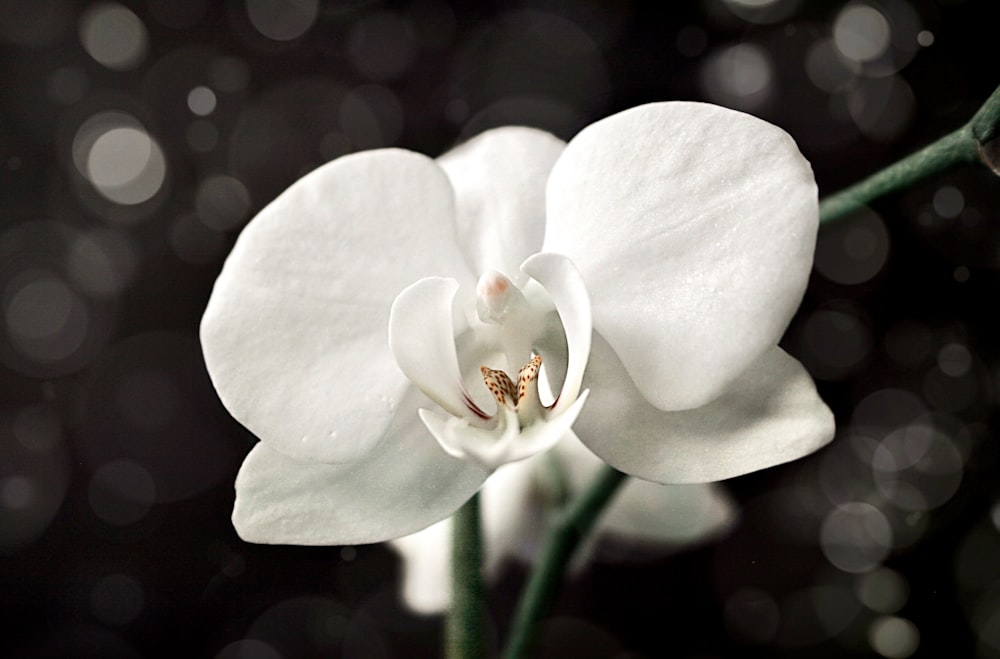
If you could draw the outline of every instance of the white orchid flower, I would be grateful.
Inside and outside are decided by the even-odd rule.
[[[816,188],[810,167],[786,132],[748,115],[705,104],[674,102],[640,106],[596,122],[566,144],[536,129],[506,128],[486,132],[435,161],[405,150],[385,149],[344,156],[306,175],[262,211],[243,231],[220,275],[203,318],[201,336],[209,372],[226,408],[260,439],[239,471],[233,521],[242,538],[255,542],[295,544],[359,544],[399,538],[451,516],[499,466],[543,452],[572,432],[602,460],[629,474],[660,483],[695,483],[721,480],[803,457],[833,436],[833,419],[802,366],[776,346],[808,283],[818,223]]]

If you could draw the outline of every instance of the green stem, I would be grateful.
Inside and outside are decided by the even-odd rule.
[[[608,466],[604,466],[585,491],[572,501],[553,526],[543,548],[538,564],[530,577],[516,611],[509,643],[504,654],[504,659],[518,659],[529,655],[536,640],[538,623],[551,610],[563,574],[576,548],[591,529],[607,503],[628,476]]]
[[[446,624],[445,655],[447,659],[478,659],[485,656],[484,630],[484,589],[481,570],[482,558],[482,538],[480,529],[479,496],[475,494],[453,517],[452,565],[452,601]]]
[[[904,189],[923,179],[962,163],[978,162],[995,168],[996,164],[984,147],[997,136],[1000,125],[1000,87],[984,103],[968,123],[920,150],[859,182],[843,190],[824,198],[820,204],[820,222],[827,223],[842,217],[884,195]]]

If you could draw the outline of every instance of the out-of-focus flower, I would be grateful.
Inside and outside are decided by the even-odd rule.
[[[483,539],[483,568],[486,579],[496,579],[505,560],[515,559],[530,564],[537,558],[551,521],[589,482],[603,463],[571,435],[556,445],[551,451],[505,466],[489,478],[479,493]],[[601,513],[594,532],[587,537],[574,558],[573,568],[582,568],[603,541],[613,542],[609,552],[598,553],[598,557],[611,558],[642,556],[658,556],[719,537],[730,529],[739,516],[734,504],[722,485],[711,483],[680,485],[662,485],[638,479],[628,479]],[[402,597],[412,610],[428,614],[445,611],[451,599],[451,517],[416,533],[390,542],[403,560]]]
[[[499,466],[545,451],[572,431],[601,459],[628,473],[663,484],[718,481],[801,457],[832,438],[833,420],[802,365],[775,346],[805,291],[819,218],[811,168],[784,131],[746,114],[697,103],[657,103],[634,108],[590,125],[567,145],[545,133],[520,127],[489,131],[436,160],[393,148],[339,158],[304,177],[261,212],[242,233],[218,280],[201,325],[208,370],[227,409],[262,440],[249,454],[238,476],[234,524],[244,540],[298,544],[356,544],[403,537],[451,515]]]

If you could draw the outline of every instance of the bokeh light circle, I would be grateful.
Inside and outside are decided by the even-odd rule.
[[[217,101],[216,95],[210,88],[203,85],[195,86],[188,94],[187,99],[187,104],[192,113],[199,116],[206,116],[212,113],[215,109]]]
[[[739,109],[749,110],[760,106],[770,97],[774,80],[773,65],[769,56],[761,47],[750,43],[741,43],[725,47],[715,52],[706,59],[701,72],[701,80],[702,86],[709,98],[719,104]]]
[[[828,279],[839,284],[854,285],[865,283],[875,277],[883,268],[887,262],[890,250],[890,240],[888,230],[880,217],[867,207],[853,213],[850,217],[821,233],[818,239],[814,264],[818,272]]]
[[[44,270],[27,270],[7,283],[3,291],[3,315],[7,337],[11,346],[23,356],[33,361],[44,363],[55,363],[67,360],[81,349],[87,336],[89,316],[86,306],[80,296],[68,286],[64,279]]]
[[[126,235],[110,228],[95,228],[77,235],[70,246],[67,262],[67,272],[74,286],[82,292],[97,298],[110,298],[123,292],[131,283],[137,269],[139,260],[135,245]]]
[[[897,612],[906,604],[909,594],[909,584],[901,573],[886,567],[881,567],[873,571],[859,576],[856,586],[856,593],[860,601],[871,610],[883,614],[889,614]]]
[[[800,354],[814,376],[822,379],[837,380],[848,377],[862,367],[870,355],[873,347],[873,340],[866,321],[860,317],[854,307],[846,304],[831,304],[827,307],[812,312],[806,319],[800,331],[805,350]]]
[[[103,521],[116,526],[129,525],[142,519],[150,510],[156,498],[156,488],[152,477],[146,469],[136,462],[129,460],[116,460],[103,465],[95,471],[91,478],[88,489],[88,497],[92,511]]]
[[[850,60],[846,60],[840,56],[833,39],[822,39],[813,43],[807,54],[805,63],[807,75],[812,83],[818,88],[829,93],[840,91],[847,87],[853,80],[856,72]]]
[[[141,204],[150,200],[163,189],[167,172],[167,163],[163,152],[158,143],[132,115],[118,111],[104,111],[95,114],[83,122],[74,134],[71,148],[72,160],[77,170],[101,196],[115,203],[128,206]]]
[[[198,218],[207,226],[219,232],[239,227],[247,220],[251,205],[250,193],[242,182],[231,176],[219,174],[207,178],[199,184],[195,198],[195,207]]]
[[[319,11],[319,0],[246,0],[246,12],[251,23],[263,36],[276,41],[291,41],[305,34],[317,19]]]
[[[945,219],[956,219],[962,212],[965,205],[964,196],[960,190],[954,186],[946,185],[936,190],[933,197],[933,207],[936,213],[941,217]]]
[[[865,502],[849,502],[834,509],[824,519],[820,534],[820,542],[823,553],[833,566],[849,573],[864,573],[876,568],[888,555],[893,545],[892,528],[884,514],[877,508]]]
[[[904,659],[913,655],[919,647],[920,641],[920,634],[918,628],[909,620],[895,616],[883,616],[874,620],[869,627],[868,636],[871,647],[882,656],[891,659]]]
[[[62,426],[54,408],[46,404],[35,404],[18,408],[0,408],[0,555],[15,552],[31,545],[46,531],[63,502],[71,475],[71,465],[62,437]]]
[[[891,142],[900,136],[909,125],[915,113],[916,100],[910,85],[901,77],[894,74],[879,78],[867,78],[856,81],[848,93],[847,108],[850,116],[860,131],[868,138],[882,142]]]
[[[760,24],[770,24],[779,22],[791,16],[799,7],[801,0],[723,0],[724,5],[735,15],[748,22]]]
[[[146,28],[137,15],[129,9],[117,3],[102,2],[87,8],[81,16],[79,24],[79,36],[84,49],[94,60],[111,69],[118,70],[126,70],[134,68],[140,64],[148,50],[149,38]]]
[[[160,189],[165,179],[166,167],[164,156],[157,143],[144,131],[130,127],[112,128],[101,135],[94,141],[89,152],[86,166],[88,178],[98,191],[109,200],[126,205],[139,204],[152,198]]]
[[[875,481],[883,497],[897,507],[906,511],[926,511],[940,506],[953,496],[960,484],[963,476],[963,464],[961,455],[949,438],[932,426],[924,423],[916,423],[891,432],[880,444],[873,456],[872,465]]]
[[[968,348],[964,344],[954,342],[944,345],[939,351],[937,357],[937,363],[942,372],[951,377],[962,377],[968,373],[972,365],[972,356]]]
[[[877,59],[889,48],[892,36],[888,20],[878,9],[867,4],[859,3],[852,3],[843,8],[836,17],[833,29],[834,43],[841,54],[848,59],[858,62],[865,62]]]

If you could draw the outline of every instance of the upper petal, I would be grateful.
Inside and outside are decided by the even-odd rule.
[[[590,351],[592,328],[592,316],[590,302],[583,280],[571,260],[559,254],[539,253],[528,258],[521,266],[522,270],[536,280],[549,294],[561,321],[567,348],[567,363],[563,384],[551,411],[557,415],[575,403],[578,396]]]
[[[817,393],[811,378],[799,362],[775,346],[750,367],[721,397],[698,409],[668,413],[655,408],[644,399],[606,341],[595,334],[586,382],[592,393],[575,426],[576,434],[593,452],[619,470],[647,480],[663,483],[694,483],[718,481],[788,462],[812,453],[832,439],[834,432],[834,417]]]
[[[521,261],[541,248],[545,223],[545,187],[551,168],[565,147],[565,143],[548,133],[536,129],[521,127],[505,127],[485,132],[443,155],[438,161],[449,177],[455,190],[459,240],[474,272],[479,273],[495,270],[504,273],[519,283]]]
[[[386,342],[390,306],[397,294],[416,279],[430,275],[451,277],[471,284],[471,277],[458,250],[454,234],[453,196],[448,179],[432,159],[398,149],[357,153],[332,162],[305,176],[270,204],[242,232],[217,281],[201,324],[201,338],[208,371],[225,406],[239,421],[272,447],[294,458],[334,462],[351,461],[380,440],[408,383],[394,362]]]
[[[269,443],[259,442],[245,459],[237,478],[233,522],[241,538],[250,542],[273,544],[318,545],[364,544],[402,537],[448,517],[475,493],[486,479],[487,472],[469,461],[456,460],[443,452],[419,422],[415,409],[427,401],[414,390],[407,394],[389,430],[389,438],[352,463],[340,465],[298,461],[270,448]]]
[[[801,300],[811,267],[818,222],[816,187],[810,166],[785,131],[746,114],[706,104],[673,102],[637,106],[591,125],[572,140],[553,169],[547,190],[548,212],[544,249],[569,255],[582,273],[592,301],[594,328],[608,340],[647,400],[663,410],[694,408],[715,398],[753,362],[776,344]]]
[[[483,419],[485,415],[472,400],[465,387],[460,370],[455,339],[455,324],[452,311],[454,298],[459,288],[458,281],[437,277],[427,277],[419,280],[402,291],[392,303],[389,320],[389,345],[397,364],[404,374],[426,395],[452,415],[460,417],[478,416]]]

